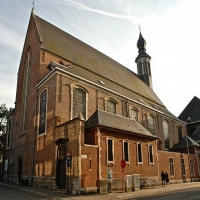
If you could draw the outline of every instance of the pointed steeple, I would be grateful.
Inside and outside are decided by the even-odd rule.
[[[153,88],[152,85],[152,80],[151,73],[150,62],[151,58],[146,52],[146,42],[141,33],[141,31],[140,30],[139,38],[137,42],[138,53],[139,53],[135,60],[135,61],[137,64],[137,68],[139,77],[151,88]]]

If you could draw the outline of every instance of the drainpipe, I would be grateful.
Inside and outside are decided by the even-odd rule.
[[[98,169],[99,173],[98,176],[98,180],[99,194],[100,192],[100,187],[101,173],[101,148],[100,144],[101,142],[101,135],[100,128],[97,129],[98,144],[98,167],[99,171]]]
[[[186,133],[186,139],[187,147],[188,161],[189,166],[190,180],[192,184],[192,180],[191,169],[190,162],[189,153],[188,140],[187,131]]]

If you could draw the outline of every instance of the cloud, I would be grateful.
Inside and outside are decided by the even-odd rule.
[[[137,17],[133,16],[129,16],[125,15],[117,14],[111,12],[107,12],[102,10],[96,9],[91,8],[81,3],[75,1],[69,0],[53,0],[51,1],[63,4],[67,4],[66,5],[74,7],[80,10],[83,10],[95,13],[102,15],[103,15],[114,18],[122,19],[126,20],[130,20],[134,22],[140,20]]]

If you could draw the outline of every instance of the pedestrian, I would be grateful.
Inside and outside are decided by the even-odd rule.
[[[166,185],[169,181],[168,174],[166,170],[165,176],[166,180]]]
[[[161,176],[162,182],[162,186],[165,186],[166,177],[164,172],[163,171],[162,169]]]

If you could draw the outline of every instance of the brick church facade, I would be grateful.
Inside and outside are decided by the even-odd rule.
[[[196,152],[189,153],[185,152],[172,151],[173,147],[186,136],[186,123],[174,116],[163,104],[153,90],[150,62],[151,58],[146,52],[146,43],[140,32],[137,44],[139,54],[135,60],[138,74],[135,73],[98,51],[37,16],[32,12],[30,18],[18,73],[15,109],[8,116],[8,127],[6,149],[4,161],[5,163],[4,180],[24,185],[49,189],[63,189],[70,193],[101,192],[108,192],[108,185],[112,191],[122,190],[122,174],[121,161],[126,160],[124,174],[126,190],[130,191],[135,189],[132,181],[135,174],[139,179],[139,187],[145,187],[160,184],[161,179],[160,174],[162,170],[167,171],[171,183],[195,180],[199,179],[199,164]],[[199,147],[197,143],[197,152]]]

